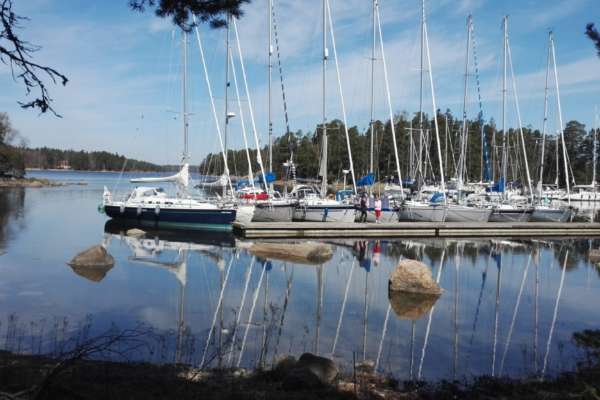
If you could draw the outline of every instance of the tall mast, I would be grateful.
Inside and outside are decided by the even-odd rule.
[[[182,39],[183,54],[182,77],[182,117],[183,123],[184,143],[184,147],[182,160],[182,164],[187,164],[189,160],[188,137],[188,126],[187,99],[187,32],[183,30]]]
[[[422,0],[421,27],[420,54],[420,81],[419,104],[419,148],[418,161],[419,169],[418,173],[421,173],[422,169],[422,165],[423,149],[424,145],[423,140],[424,140],[423,135],[423,87],[424,83],[423,78],[424,50],[425,22],[425,2],[426,1]]]
[[[371,63],[371,86],[370,109],[370,162],[369,173],[374,173],[374,79],[375,57],[376,35],[376,14],[375,16],[376,8],[376,4],[377,0],[373,0],[372,9],[372,40]],[[372,185],[369,188],[370,193],[372,190]]]
[[[591,185],[594,189],[596,186],[596,179],[597,157],[597,144],[598,122],[598,109],[596,104],[595,109],[594,127],[593,132],[593,155],[592,180]]]
[[[544,100],[544,115],[542,129],[541,161],[540,164],[538,187],[540,202],[542,197],[542,192],[543,178],[545,158],[545,150],[546,132],[548,116],[548,83],[550,67],[551,52],[550,47],[550,41],[551,33],[549,33],[549,38],[547,60],[547,66],[545,79]]]
[[[227,16],[226,43],[226,57],[225,80],[224,109],[225,113],[224,138],[224,154],[225,158],[228,158],[228,126],[230,117],[228,109],[228,89],[230,84],[229,79],[229,66],[231,54],[230,49],[230,32],[231,16],[229,13]],[[226,196],[226,188],[224,185],[223,190],[223,195]]]
[[[268,0],[268,5],[269,8],[268,13],[269,34],[268,53],[268,127],[269,149],[269,172],[273,172],[272,143],[273,145],[272,135],[273,131],[272,116],[272,66],[273,68],[272,59],[273,52],[272,35],[272,30],[273,20],[272,22],[273,7],[272,0]],[[266,177],[262,177],[265,178],[266,182]]]
[[[568,202],[569,206],[571,202],[570,194],[569,170],[568,166],[566,145],[564,135],[564,127],[562,117],[562,111],[561,107],[559,86],[557,69],[556,62],[555,47],[553,34],[554,33],[550,32],[550,39],[551,53],[553,64],[554,76],[555,80],[556,96],[557,105],[559,117],[560,129],[560,135],[562,143],[563,157],[567,194]]]
[[[463,117],[460,161],[458,181],[458,186],[459,190],[462,189],[466,163],[466,152],[467,130],[467,101],[468,79],[468,66],[470,54],[471,32],[471,21],[472,17],[470,14],[467,19],[467,41],[465,62],[464,77],[463,109]]]
[[[327,0],[323,0],[323,45],[322,72],[322,150],[321,167],[320,169],[322,178],[321,189],[321,197],[325,198],[327,194],[327,132],[326,101],[326,68],[328,56],[327,39]]]
[[[508,164],[507,155],[507,139],[508,133],[506,127],[506,99],[507,61],[508,28],[508,16],[505,16],[503,22],[503,30],[504,34],[503,45],[503,69],[502,92],[502,128],[503,132],[502,145],[502,173],[503,185],[506,186],[507,176],[507,170]],[[506,200],[506,191],[503,189],[503,196]]]

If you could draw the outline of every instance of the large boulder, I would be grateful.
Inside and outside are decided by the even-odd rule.
[[[77,254],[71,261],[67,263],[73,270],[77,274],[94,282],[99,282],[104,278],[106,274],[114,265],[114,259],[106,250],[102,245],[95,245]]]
[[[434,305],[440,296],[439,294],[418,293],[401,291],[395,291],[389,290],[388,297],[392,309],[399,319],[412,320],[417,320],[424,316]]]
[[[293,358],[288,358],[280,361],[274,370],[279,375],[283,374],[284,378],[282,384],[283,390],[309,390],[326,386],[332,383],[337,376],[339,371],[334,362],[327,358],[314,355],[310,353],[304,353],[297,362]]]
[[[252,254],[260,258],[285,261],[289,262],[314,265],[318,264],[322,264],[330,260],[334,254],[331,246],[323,243],[307,241],[302,243],[262,242],[254,243],[248,247],[248,251]]]
[[[391,274],[389,280],[389,291],[396,291],[435,295],[440,295],[443,291],[437,283],[433,280],[431,272],[428,266],[420,261],[406,259],[399,262],[396,268]]]

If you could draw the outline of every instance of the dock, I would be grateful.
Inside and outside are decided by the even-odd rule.
[[[322,238],[453,238],[518,237],[600,237],[600,223],[557,223],[535,222],[513,223],[471,223],[401,222],[381,224],[369,223],[298,222],[297,222],[253,222],[249,224],[234,223],[233,228],[234,233],[240,237],[250,239],[267,239],[284,238],[288,239],[309,238],[313,239]]]

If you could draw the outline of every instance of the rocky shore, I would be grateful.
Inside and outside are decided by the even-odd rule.
[[[600,391],[600,330],[575,333],[573,339],[586,355],[575,371],[567,372],[546,380],[535,377],[520,379],[481,377],[469,382],[445,381],[434,383],[409,381],[400,382],[388,376],[375,373],[369,363],[355,366],[352,371],[342,374],[332,360],[306,353],[296,359],[290,356],[280,359],[272,369],[201,369],[179,364],[156,365],[147,363],[113,362],[88,359],[89,349],[70,353],[70,357],[60,359],[0,352],[0,399],[103,399],[108,398],[153,399],[173,398],[182,399],[416,399],[598,399]]]
[[[56,187],[69,185],[67,183],[45,179],[37,178],[0,178],[0,188],[31,188],[52,187]],[[83,182],[79,182],[77,183],[68,183],[70,184],[83,185],[87,184]]]

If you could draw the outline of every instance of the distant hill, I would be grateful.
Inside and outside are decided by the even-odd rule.
[[[90,171],[102,170],[113,171],[119,171],[123,168],[126,158],[125,156],[104,151],[89,151],[64,150],[45,147],[31,149],[27,148],[17,150],[23,155],[25,168],[44,169],[68,169]],[[132,159],[127,159],[125,166],[125,171],[160,171],[169,170],[168,167],[163,166],[144,161]]]

